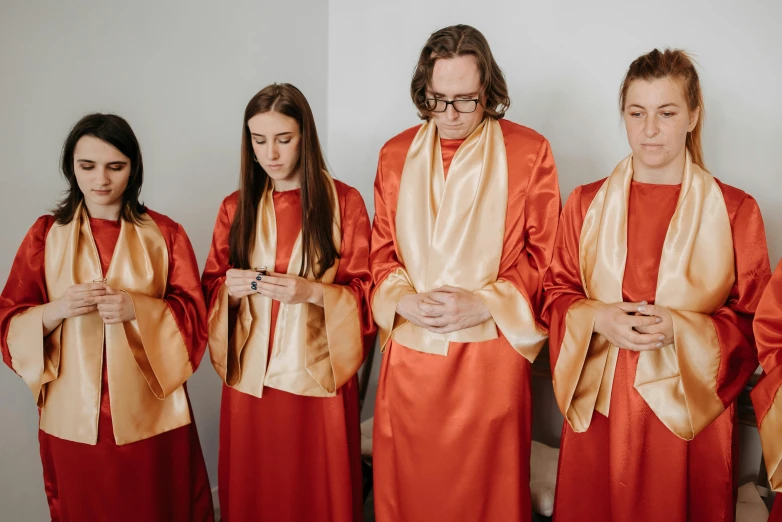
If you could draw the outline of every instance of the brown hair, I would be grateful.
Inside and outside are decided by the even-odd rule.
[[[669,48],[661,52],[657,49],[639,57],[632,62],[621,84],[619,99],[620,110],[624,112],[627,93],[631,83],[636,80],[643,80],[647,81],[665,78],[671,78],[680,82],[683,88],[688,107],[690,112],[700,109],[699,117],[695,127],[686,137],[686,147],[693,162],[705,170],[701,140],[703,123],[705,111],[702,93],[698,74],[693,61],[689,55],[683,50]]]
[[[57,223],[62,225],[70,223],[74,218],[77,209],[85,198],[78,186],[74,168],[74,152],[77,144],[83,136],[92,136],[110,144],[130,159],[130,174],[127,186],[122,196],[123,202],[119,216],[126,221],[138,224],[147,208],[139,201],[143,180],[143,162],[139,143],[132,129],[126,120],[114,114],[93,113],[85,116],[74,125],[64,143],[61,158],[61,170],[69,186],[64,197],[52,211]]]
[[[230,231],[229,240],[229,263],[236,268],[250,269],[250,257],[254,247],[258,204],[270,178],[259,163],[255,162],[248,122],[255,115],[272,111],[294,118],[299,125],[301,135],[299,163],[297,167],[301,170],[302,232],[303,253],[299,276],[304,277],[311,272],[318,280],[339,256],[333,236],[334,210],[332,206],[332,193],[325,161],[319,141],[311,108],[303,94],[293,85],[285,83],[269,85],[256,94],[249,102],[245,110],[242,133],[240,187],[238,206]]]
[[[481,97],[485,97],[484,108],[487,115],[498,119],[503,117],[510,106],[510,100],[504,74],[494,59],[489,44],[480,31],[468,25],[456,25],[441,29],[432,34],[421,51],[411,82],[411,96],[421,119],[428,120],[432,117],[426,106],[426,90],[431,84],[433,69],[437,59],[449,59],[464,56],[474,56],[481,76]]]

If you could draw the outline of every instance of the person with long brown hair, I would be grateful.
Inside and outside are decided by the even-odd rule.
[[[247,520],[353,522],[363,519],[357,371],[374,340],[374,327],[367,302],[371,279],[368,263],[370,224],[363,200],[356,190],[328,175],[310,107],[304,95],[291,84],[272,84],[261,90],[248,102],[243,119],[240,189],[226,198],[220,207],[202,283],[208,306],[209,346],[213,365],[223,382],[218,477],[221,516],[224,522],[242,522]]]
[[[706,169],[701,144],[704,108],[698,73],[690,57],[680,49],[654,50],[633,60],[621,85],[619,103],[632,153],[619,164],[608,178],[576,188],[568,199],[561,218],[554,258],[545,281],[546,296],[543,317],[549,326],[551,362],[556,399],[566,421],[563,428],[554,517],[556,522],[732,521],[735,515],[736,417],[735,399],[758,364],[752,333],[752,318],[770,273],[763,220],[753,197],[714,178]]]
[[[4,362],[25,381],[40,409],[39,437],[45,488],[52,520],[60,522],[106,521],[201,522],[214,520],[210,486],[184,383],[197,368],[206,348],[206,315],[195,256],[182,226],[138,201],[144,175],[140,146],[129,124],[117,115],[93,113],[81,119],[72,129],[63,147],[61,168],[68,184],[68,193],[51,215],[41,216],[28,232],[18,252],[0,300],[0,346]]]
[[[777,266],[769,282],[757,307],[753,325],[760,363],[765,374],[753,390],[751,395],[756,415],[770,486],[776,493],[776,499],[768,522],[782,522],[782,261]]]
[[[542,280],[552,255],[560,208],[557,172],[549,143],[541,134],[503,118],[510,103],[506,82],[484,36],[472,26],[457,25],[434,32],[423,48],[411,82],[411,98],[425,124],[408,129],[387,142],[381,150],[375,184],[375,213],[371,259],[374,283],[372,306],[384,349],[374,418],[373,457],[376,514],[379,521],[519,522],[531,520],[530,480],[531,418],[530,366],[548,336],[538,319],[542,296]]]

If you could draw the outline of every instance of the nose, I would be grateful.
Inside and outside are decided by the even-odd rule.
[[[110,180],[109,173],[106,166],[96,168],[97,173],[96,177],[96,181],[99,185],[104,186],[109,184]]]
[[[267,144],[266,151],[266,155],[268,160],[276,160],[279,156],[278,149],[276,143],[271,139]]]
[[[657,118],[653,117],[647,117],[644,126],[644,132],[647,137],[651,138],[655,136],[659,133],[659,127],[658,123]]]
[[[454,121],[455,120],[459,117],[459,113],[454,108],[453,104],[449,104],[447,107],[445,114],[446,118],[450,121]]]

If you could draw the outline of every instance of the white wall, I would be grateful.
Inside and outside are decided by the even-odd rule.
[[[27,2],[20,0],[3,0],[0,4],[0,218],[0,283],[4,282],[21,239],[35,219],[52,207],[65,186],[58,169],[60,148],[70,128],[82,115],[95,111],[114,111],[129,120],[141,143],[147,175],[141,197],[152,209],[165,213],[184,225],[194,246],[201,268],[205,262],[218,205],[237,186],[240,138],[244,107],[251,96],[267,83],[288,81],[298,86],[309,99],[326,143],[327,3],[318,0],[281,2],[241,0],[220,3],[206,0],[158,2],[147,0],[101,2],[87,0]],[[6,366],[0,365],[0,498],[3,520],[35,521],[47,518],[37,439],[37,413],[28,388]],[[206,354],[202,367],[190,381],[189,389],[212,483],[215,487],[220,386]]]
[[[379,149],[387,139],[418,122],[409,95],[410,78],[419,53],[430,33],[449,24],[467,23],[482,30],[508,80],[513,105],[507,118],[538,130],[550,140],[557,161],[563,201],[575,186],[605,177],[629,151],[617,107],[617,94],[621,80],[631,60],[655,47],[680,47],[694,53],[699,63],[706,104],[705,153],[707,166],[720,179],[748,191],[758,200],[765,219],[773,266],[782,254],[782,192],[778,189],[782,172],[777,156],[782,135],[782,101],[778,93],[782,80],[782,33],[777,26],[782,17],[782,4],[777,0],[738,2],[722,0],[658,1],[651,4],[612,0],[595,1],[559,0],[544,2],[501,0],[447,0],[376,2],[361,0],[331,0],[329,10],[329,157],[336,174],[359,188],[372,209],[372,186]],[[550,442],[558,441],[561,422],[549,383],[536,383],[535,437]],[[745,477],[757,472],[759,457],[756,439],[745,443]],[[757,436],[744,430],[750,439]]]

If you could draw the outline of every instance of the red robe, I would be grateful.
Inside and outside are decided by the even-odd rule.
[[[690,442],[678,438],[664,426],[633,387],[638,357],[638,352],[620,349],[612,389],[609,418],[595,411],[588,431],[576,434],[566,422],[563,428],[554,518],[558,522],[733,521],[735,516],[736,419],[734,401],[757,365],[752,330],[752,318],[769,273],[768,256],[762,219],[756,201],[742,191],[718,182],[724,197],[734,236],[736,282],[726,304],[710,317],[717,331],[722,357],[716,389],[726,408],[725,412]],[[681,185],[653,185],[633,181],[629,198],[627,261],[623,284],[623,298],[625,302],[654,301],[660,260],[666,233],[677,204]],[[576,189],[568,200],[562,215],[555,254],[546,281],[546,301],[543,318],[550,326],[550,349],[552,370],[556,365],[565,331],[566,312],[574,302],[585,298],[579,271],[579,239],[584,217],[603,180]]]
[[[530,520],[529,466],[530,456],[532,403],[530,385],[530,363],[509,344],[500,330],[498,339],[479,343],[450,343],[448,356],[432,355],[410,349],[390,340],[382,360],[374,420],[373,460],[376,517],[379,522],[478,521],[520,522]],[[505,141],[508,167],[508,203],[499,279],[508,280],[527,297],[536,316],[540,308],[543,275],[548,266],[555,238],[560,201],[554,161],[547,141],[532,130],[502,119],[500,123]],[[374,284],[378,287],[391,272],[402,266],[397,254],[395,222],[400,181],[408,149],[419,128],[414,127],[391,139],[381,151],[375,187],[375,218],[372,236],[372,265]],[[457,150],[464,140],[440,140],[445,175]]]
[[[218,482],[222,522],[266,521],[285,522],[321,521],[326,522],[359,522],[363,520],[358,391],[358,383],[355,377],[337,391],[336,397],[306,397],[264,386],[262,399],[223,386],[220,427]],[[367,302],[371,279],[368,266],[369,220],[363,200],[357,190],[335,180],[341,210],[342,238],[340,262],[334,284],[350,285],[358,302],[366,349],[374,344],[374,328]],[[217,218],[211,249],[203,275],[202,283],[210,311],[214,305],[229,266],[229,232],[238,201],[238,192],[224,199]],[[276,272],[286,274],[295,241],[301,229],[301,190],[273,193],[274,207],[277,225]],[[280,303],[273,300],[270,335],[271,348]]]
[[[773,408],[782,409],[782,360],[782,262],[780,262],[775,271],[768,285],[758,306],[755,318],[754,329],[760,362],[765,374],[752,393],[753,402],[759,425],[763,422],[766,415]],[[782,522],[782,493],[777,493],[776,501],[769,522]],[[765,455],[771,462],[776,462],[780,455]],[[770,435],[782,438],[782,432],[776,433]]]
[[[117,522],[206,522],[214,520],[210,486],[194,420],[188,425],[137,442],[117,446],[113,432],[106,360],[104,353],[97,445],[89,445],[61,439],[39,430],[39,435],[45,487],[52,520],[60,522],[108,521]],[[169,256],[169,274],[165,297],[188,347],[193,370],[197,368],[206,347],[205,307],[199,291],[197,263],[188,238],[181,226],[165,216],[149,210],[149,215],[159,227],[165,239]],[[5,364],[13,368],[6,340],[12,318],[30,307],[48,302],[44,272],[44,248],[46,237],[55,220],[52,216],[43,216],[37,220],[26,236],[15,259],[0,301],[0,344]],[[105,275],[120,232],[120,223],[113,221],[90,218],[90,225]]]

